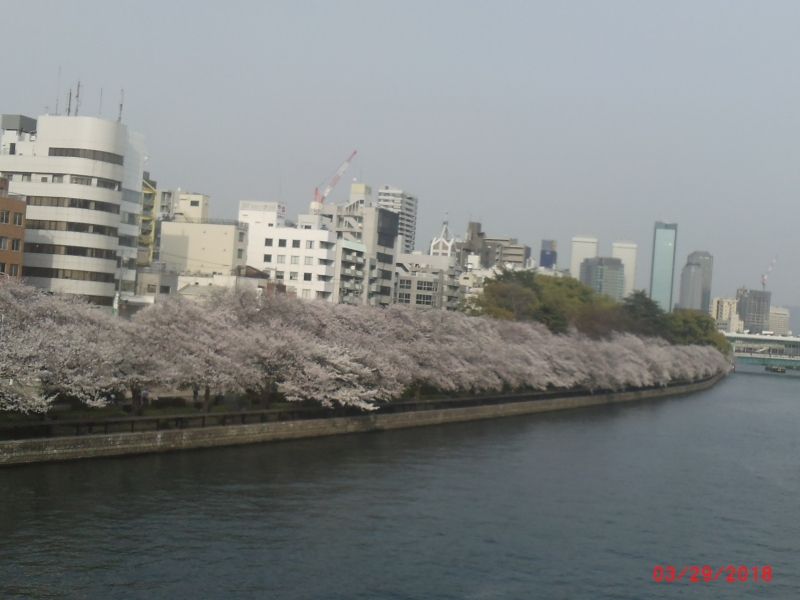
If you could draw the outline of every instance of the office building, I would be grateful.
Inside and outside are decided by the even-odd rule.
[[[744,329],[743,324],[739,316],[737,306],[737,300],[734,298],[714,298],[711,303],[709,314],[715,321],[718,330],[733,333],[742,333]]]
[[[708,313],[710,309],[711,299],[711,287],[713,267],[713,256],[706,251],[695,251],[688,255],[686,264],[682,270],[681,277],[681,286],[678,304],[679,308],[697,310]]]
[[[737,289],[737,312],[743,323],[744,330],[750,333],[758,334],[769,330],[769,321],[771,297],[771,292],[764,290],[754,290],[743,288]]]
[[[638,247],[636,243],[620,241],[612,243],[612,257],[617,258],[622,262],[624,271],[624,287],[623,296],[626,297],[633,293],[635,289],[635,278],[636,272]]]
[[[284,284],[288,293],[302,299],[336,300],[334,296],[337,257],[336,238],[335,232],[321,228],[318,215],[300,215],[297,225],[285,220],[286,208],[282,203],[242,201],[239,206],[239,221],[248,225],[247,265],[266,273],[270,280]]]
[[[609,257],[586,258],[582,263],[580,269],[580,281],[591,288],[599,294],[607,296],[616,301],[622,300],[624,293],[624,284],[625,280],[623,263],[619,258]]]
[[[36,119],[19,115],[3,115],[0,124],[0,172],[9,179],[9,192],[25,197],[27,208],[23,271],[25,281],[42,289],[81,296],[100,305],[114,305],[118,294],[132,295],[134,291],[141,214],[144,149],[143,139],[121,123],[88,116],[43,116]]]
[[[664,310],[668,312],[672,310],[673,302],[674,274],[675,260],[677,241],[677,224],[671,223],[656,222],[654,230],[650,279],[650,298],[654,301]]]
[[[539,259],[539,267],[546,269],[553,270],[557,269],[557,242],[554,240],[542,240]]]
[[[578,236],[572,238],[571,242],[570,275],[574,278],[579,279],[583,261],[589,258],[596,258],[598,255],[598,240],[594,237]]]
[[[455,256],[434,256],[417,253],[410,254],[400,253],[397,260],[395,303],[452,310],[459,310],[463,298],[463,291],[459,282],[461,271]]]
[[[21,278],[23,264],[26,204],[24,199],[8,197],[8,180],[0,177],[0,278],[6,277]]]
[[[386,186],[378,191],[377,200],[377,206],[391,211],[399,215],[398,226],[398,234],[403,237],[403,248],[400,249],[406,253],[410,253],[414,251],[415,246],[417,219],[418,199],[403,190]]]
[[[248,229],[246,223],[220,219],[206,219],[201,221],[161,220],[160,225],[159,261],[167,270],[182,274],[220,274],[227,275],[241,272],[247,264]]]
[[[769,331],[773,332],[776,335],[786,336],[791,334],[790,327],[790,311],[788,308],[772,306],[769,313]]]

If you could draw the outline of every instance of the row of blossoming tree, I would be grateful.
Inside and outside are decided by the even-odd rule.
[[[268,401],[275,392],[288,400],[314,400],[326,406],[352,406],[369,409],[420,390],[434,390],[444,393],[472,393],[581,387],[607,390],[667,384],[676,380],[696,380],[727,369],[727,359],[711,346],[671,345],[660,339],[617,334],[598,341],[575,332],[556,336],[540,324],[513,322],[441,311],[394,307],[383,309],[305,302],[287,298],[261,298],[246,292],[222,292],[205,303],[172,297],[136,314],[132,321],[114,317],[105,310],[66,296],[47,294],[19,283],[0,284],[0,411],[46,411],[55,398],[77,399],[91,406],[102,406],[114,394],[127,393],[136,405],[144,389],[195,389],[207,399],[212,391],[240,393]]]

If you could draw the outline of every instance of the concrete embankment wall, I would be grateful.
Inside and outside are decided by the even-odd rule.
[[[185,429],[92,435],[8,441],[0,442],[0,466],[18,464],[56,461],[235,445],[424,426],[571,409],[688,394],[708,389],[717,383],[723,375],[702,382],[664,388],[543,400],[521,401],[490,405],[406,412],[397,414],[367,414],[358,416]]]

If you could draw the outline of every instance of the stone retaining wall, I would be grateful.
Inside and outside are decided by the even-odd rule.
[[[519,401],[503,404],[417,411],[395,414],[367,414],[359,416],[169,430],[6,441],[0,442],[0,466],[8,465],[102,457],[255,443],[424,426],[595,406],[694,393],[713,387],[724,375],[720,375],[702,382],[664,388],[543,400]]]

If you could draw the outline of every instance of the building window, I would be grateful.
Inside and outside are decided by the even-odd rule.
[[[304,281],[312,281],[312,273],[304,273]]]
[[[191,200],[190,202],[190,206],[193,207],[199,207],[200,205],[200,201],[198,200]]]
[[[242,259],[243,257],[243,249],[239,248],[241,249],[237,249],[237,259]]]
[[[297,281],[298,279],[298,272],[290,272],[289,275],[289,280],[293,281]]]
[[[306,266],[310,266],[314,264],[313,262],[314,258],[311,256],[305,256],[304,259],[304,263]]]
[[[432,305],[432,295],[424,294],[417,294],[416,299],[416,305],[425,305],[429,306]]]
[[[120,165],[124,165],[124,157],[120,155],[108,152],[88,149],[66,148],[55,148],[51,147],[49,150],[49,156],[73,157],[80,158],[85,158]]]
[[[400,279],[398,284],[398,288],[401,289],[411,289],[411,280],[409,279]]]
[[[285,260],[286,256],[284,255],[277,255],[277,261],[275,261],[279,264],[285,264]]]
[[[0,224],[8,224],[9,222],[9,211],[5,210],[6,211],[0,211]]]
[[[40,180],[41,183],[46,183],[48,182],[48,178],[46,177],[41,177]]]
[[[238,241],[240,242],[244,242],[245,240],[245,233],[244,231],[240,231],[238,234]]]
[[[0,237],[0,250],[7,250],[8,248],[8,238],[4,237]]]
[[[295,265],[299,265],[299,256],[291,256],[290,259],[290,264]]]
[[[159,289],[159,292],[162,294],[169,294],[170,292],[170,286],[168,285],[161,285]]]
[[[10,267],[10,273],[8,273],[12,276],[17,276],[18,274],[19,268],[17,264],[11,264]]]
[[[265,241],[265,246],[268,247],[272,247],[273,245],[273,239],[271,238],[266,238]]]
[[[282,271],[276,271],[275,276],[276,280],[283,280],[284,278],[284,272]]]
[[[23,173],[22,176],[22,181],[25,182],[30,182],[31,180],[31,173]]]
[[[307,240],[306,243],[306,249],[314,249],[314,241],[312,240]]]
[[[292,240],[292,248],[300,248],[300,240]]]
[[[311,290],[307,289],[303,289],[301,293],[301,297],[304,299],[310,299],[311,295]]]
[[[286,243],[286,239],[279,239],[278,242],[278,246],[282,248],[285,248],[287,244]]]
[[[97,187],[118,191],[120,187],[120,183],[112,180],[107,180],[99,178],[97,180]]]
[[[19,252],[21,248],[21,240],[19,239],[12,239],[12,242],[11,247],[12,251]]]
[[[156,293],[157,285],[155,284],[147,284],[146,289],[146,293],[150,294],[154,294]]]
[[[63,183],[63,175],[59,174],[60,175],[53,175],[51,181],[53,183]]]
[[[434,286],[434,282],[430,281],[417,281],[417,290],[428,291],[432,291],[435,289]]]
[[[86,176],[70,175],[70,183],[75,184],[85,185],[92,186],[92,178]]]
[[[15,212],[14,215],[14,225],[17,226],[22,226],[23,224],[23,215],[24,214]]]
[[[398,303],[406,304],[410,304],[410,300],[411,294],[408,292],[399,292],[398,295]]]
[[[272,261],[272,255],[270,254],[265,254],[263,258],[263,261],[266,263],[271,263]]]
[[[2,262],[0,262],[0,273],[5,273],[6,271],[6,263]]]

